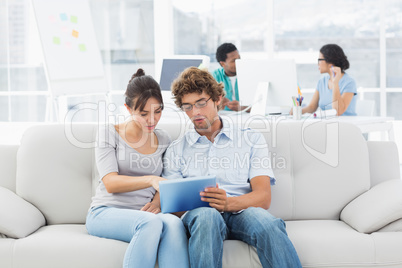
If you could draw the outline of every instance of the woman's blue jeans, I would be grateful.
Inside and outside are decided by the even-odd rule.
[[[183,222],[185,226],[190,234],[189,247],[190,262],[192,268],[202,268],[209,267],[218,268],[222,267],[223,241],[227,239],[240,240],[255,247],[261,263],[264,268],[272,267],[277,268],[296,268],[301,266],[298,256],[294,247],[287,235],[285,223],[282,219],[273,217],[268,211],[261,208],[251,207],[237,214],[226,212],[222,214],[213,208],[203,207],[192,210],[186,213],[183,218]]]
[[[87,216],[86,226],[88,233],[95,236],[123,241],[129,243],[124,259],[123,268],[134,267],[154,268],[157,256],[159,268],[166,268],[189,267],[188,242],[185,229],[181,220],[176,216],[169,214],[155,214],[147,212],[129,209],[124,209],[109,207],[98,207],[90,210]]]

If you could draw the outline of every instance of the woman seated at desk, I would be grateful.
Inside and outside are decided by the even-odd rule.
[[[325,73],[329,74],[323,76],[318,82],[316,90],[309,105],[302,109],[302,113],[314,113],[319,106],[321,110],[334,109],[337,111],[337,115],[343,115],[356,116],[356,100],[357,88],[354,79],[344,72],[349,68],[349,62],[341,47],[335,44],[328,44],[323,46],[320,50],[318,61],[318,67],[321,74]]]

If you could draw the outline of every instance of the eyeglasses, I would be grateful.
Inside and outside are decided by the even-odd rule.
[[[181,110],[185,112],[188,112],[192,110],[194,105],[197,108],[202,108],[206,106],[208,101],[213,97],[208,98],[210,99],[204,100],[200,100],[196,102],[194,103],[196,104],[184,104],[181,106]]]
[[[327,61],[323,58],[318,58],[318,63],[321,61]]]

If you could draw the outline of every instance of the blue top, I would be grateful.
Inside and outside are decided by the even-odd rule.
[[[224,70],[223,67],[214,70],[212,74],[216,81],[220,83],[221,82],[223,83],[225,92],[225,97],[229,99],[229,100],[233,100],[233,91],[232,84],[230,78],[226,75]],[[238,84],[236,78],[235,89],[235,98],[238,102],[239,101]],[[225,107],[225,110],[231,110],[227,107]]]
[[[354,79],[350,77],[346,72],[340,80],[339,83],[340,94],[342,95],[345,92],[355,93],[347,109],[342,115],[356,116],[356,100],[357,88]],[[333,91],[328,88],[328,82],[330,78],[330,74],[325,74],[318,82],[317,86],[317,90],[319,93],[319,107],[323,110],[332,109],[332,99]]]
[[[257,176],[269,176],[271,180],[271,185],[275,184],[274,175],[271,166],[271,160],[267,145],[264,136],[259,132],[249,128],[243,129],[235,126],[229,121],[222,121],[223,127],[216,137],[213,143],[205,137],[197,133],[195,129],[186,132],[184,136],[173,142],[166,151],[163,162],[164,166],[162,177],[172,179],[201,176],[215,175],[219,187],[225,190],[228,196],[239,196],[251,192],[250,180]]]

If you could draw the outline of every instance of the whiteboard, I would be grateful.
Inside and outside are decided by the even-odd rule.
[[[104,77],[104,72],[103,65],[94,30],[88,1],[84,0],[32,0],[33,11],[35,15],[43,51],[45,65],[51,89],[55,95],[102,92],[107,91],[107,84]]]

